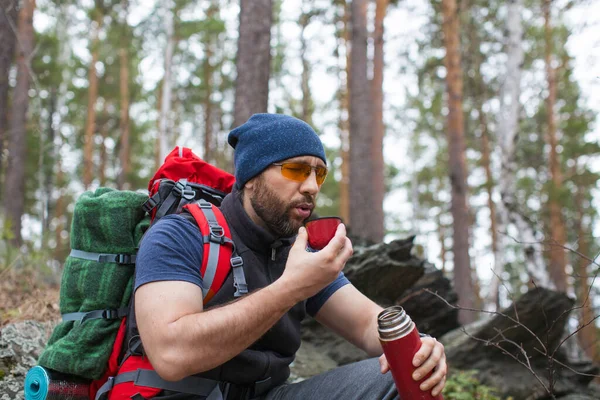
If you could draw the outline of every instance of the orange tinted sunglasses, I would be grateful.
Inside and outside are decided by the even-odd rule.
[[[285,178],[299,182],[304,182],[310,175],[313,169],[315,172],[317,185],[321,186],[326,178],[328,172],[327,168],[322,166],[318,166],[314,167],[307,164],[299,163],[294,163],[290,162],[288,163],[274,163],[271,165],[280,166],[281,168],[281,173]]]

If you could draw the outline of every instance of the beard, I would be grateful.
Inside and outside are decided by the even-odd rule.
[[[296,235],[300,227],[304,224],[305,220],[301,220],[292,217],[292,211],[301,204],[307,204],[314,205],[314,198],[306,193],[300,200],[293,201],[288,204],[282,199],[278,195],[274,190],[265,183],[263,176],[259,176],[256,180],[254,194],[250,198],[250,202],[257,215],[265,224],[270,231],[281,237],[290,237]]]

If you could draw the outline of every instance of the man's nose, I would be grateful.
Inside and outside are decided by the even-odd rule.
[[[319,191],[320,187],[317,183],[315,170],[313,169],[310,174],[301,185],[301,192],[303,193],[307,193],[312,195],[316,195]]]

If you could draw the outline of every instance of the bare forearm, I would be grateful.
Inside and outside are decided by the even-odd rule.
[[[383,349],[379,340],[379,335],[377,327],[377,317],[382,308],[377,306],[373,311],[369,320],[365,327],[365,330],[363,338],[363,343],[361,347],[370,357],[374,357],[379,356],[383,353]]]
[[[240,300],[214,309],[184,316],[168,325],[168,343],[165,343],[161,355],[165,378],[176,380],[192,374],[209,370],[220,365],[234,357],[255,342],[283,316],[297,301],[291,297],[283,284],[275,283]]]

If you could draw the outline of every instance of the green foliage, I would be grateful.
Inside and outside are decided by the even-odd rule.
[[[450,375],[446,382],[443,392],[444,400],[500,400],[494,389],[485,385],[481,384],[475,376],[478,371],[457,371]]]

